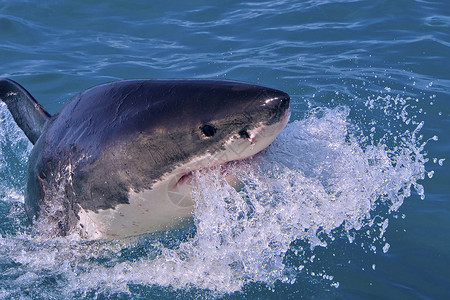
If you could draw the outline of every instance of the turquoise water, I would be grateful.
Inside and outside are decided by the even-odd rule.
[[[35,235],[26,223],[23,206],[26,161],[31,147],[2,104],[0,112],[0,299],[59,299],[63,298],[108,299],[310,299],[448,299],[450,295],[450,170],[448,166],[450,147],[450,4],[445,0],[353,1],[310,0],[254,2],[225,1],[213,4],[209,1],[134,1],[108,1],[98,4],[76,1],[0,1],[0,77],[9,77],[25,86],[51,114],[56,113],[71,96],[93,85],[126,78],[226,78],[268,85],[288,92],[292,99],[291,122],[268,150],[254,158],[229,166],[247,186],[240,195],[224,184],[217,168],[196,173],[196,204],[193,223],[185,229],[122,241],[89,243],[74,236],[63,238],[43,238]]]

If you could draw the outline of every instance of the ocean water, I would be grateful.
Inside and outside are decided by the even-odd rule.
[[[0,77],[8,77],[22,84],[53,115],[75,94],[94,85],[127,78],[225,78],[263,84],[283,90],[291,95],[292,114],[288,125],[268,149],[252,158],[230,164],[227,168],[245,184],[239,193],[225,183],[220,167],[195,172],[195,221],[180,230],[109,242],[87,242],[78,237],[46,238],[36,235],[26,221],[23,205],[27,158],[32,146],[14,122],[4,104],[0,104],[0,299],[399,299],[450,299],[450,170],[448,163],[450,148],[450,7],[449,1],[415,0],[384,1],[380,0],[243,1],[104,1],[95,4],[77,1],[20,1],[0,1]]]

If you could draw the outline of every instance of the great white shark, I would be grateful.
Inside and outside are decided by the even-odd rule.
[[[119,238],[173,228],[192,216],[193,203],[190,179],[192,171],[249,157],[259,152],[271,144],[289,120],[289,95],[279,90],[258,85],[228,80],[186,79],[147,79],[125,80],[95,86],[80,93],[67,102],[59,112],[52,116],[19,84],[9,79],[0,79],[0,99],[5,102],[14,119],[34,146],[29,157],[25,195],[25,209],[29,218],[41,226],[41,230],[53,235],[66,235],[76,232],[86,239],[100,239]]]

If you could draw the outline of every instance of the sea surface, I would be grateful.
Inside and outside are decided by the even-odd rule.
[[[14,122],[5,105],[0,103],[0,299],[450,299],[450,2],[445,0],[422,0],[196,1],[46,1],[0,1],[0,77],[8,77],[20,83],[53,115],[73,96],[94,85],[129,78],[226,78],[265,85],[283,90],[291,95],[292,114],[288,125],[268,149],[253,158],[231,164],[228,168],[246,185],[239,194],[224,182],[219,167],[195,172],[195,206],[193,223],[179,230],[117,241],[87,242],[76,236],[47,238],[37,235],[27,223],[23,205],[27,162],[32,146]]]

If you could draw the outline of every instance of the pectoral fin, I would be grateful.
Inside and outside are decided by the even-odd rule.
[[[25,134],[34,145],[42,133],[44,126],[51,116],[31,95],[31,94],[20,85],[14,81],[9,79],[0,79],[0,98],[7,106],[18,126],[23,130]]]

